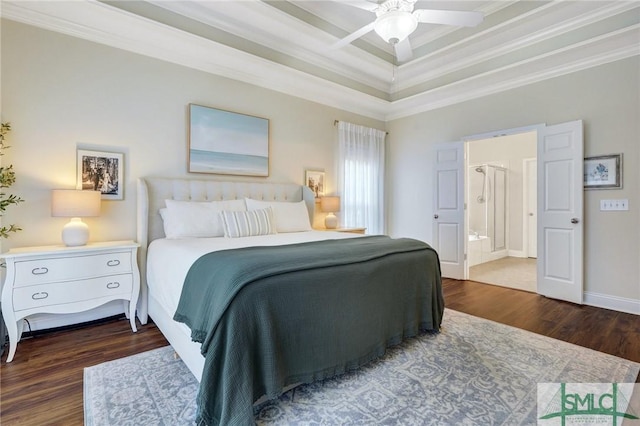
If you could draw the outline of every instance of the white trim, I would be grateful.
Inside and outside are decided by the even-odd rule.
[[[392,102],[386,120],[393,120],[498,93],[586,69],[635,56],[640,54],[640,47],[637,41],[640,24],[638,24],[560,49],[540,55],[496,69],[444,85]]]
[[[628,313],[638,315],[640,315],[640,300],[637,299],[625,298],[614,296],[591,292],[584,292],[584,298],[583,303],[586,305]]]
[[[523,257],[533,257],[529,251],[529,234],[530,236],[528,213],[529,185],[530,187],[529,176],[529,165],[535,161],[537,165],[537,157],[533,157],[531,158],[524,158],[522,161],[522,177],[523,175],[522,184],[522,192],[523,196],[522,201],[522,250]],[[537,258],[537,253],[535,253],[535,257]]]
[[[464,231],[464,238],[463,236],[464,244],[464,257],[463,280],[469,280],[469,268],[471,267],[470,262],[469,231],[469,212],[468,208],[470,200],[469,199],[469,146],[468,141],[461,139],[463,143],[463,151],[464,161],[463,165],[464,169],[463,177],[464,181],[463,185],[464,199],[464,219],[463,223]]]
[[[482,133],[465,136],[461,139],[468,142],[478,140],[483,140],[492,138],[497,137],[507,136],[532,132],[534,131],[538,132],[542,128],[546,126],[543,122],[539,124],[536,124],[525,126],[513,128],[496,130]]]
[[[508,251],[507,249],[503,249],[501,250],[487,253],[487,259],[485,260],[483,256],[483,263],[489,262],[501,259],[507,257],[508,257]]]
[[[124,313],[124,305],[122,300],[115,300],[90,310],[72,314],[35,314],[26,318],[29,322],[30,328],[25,324],[23,327],[23,332],[41,330],[60,327],[77,324],[122,314]],[[127,325],[129,324],[127,320]]]
[[[294,58],[308,62],[319,68],[339,74],[386,93],[390,90],[389,75],[389,64],[382,59],[356,48],[336,49],[332,52],[330,60],[325,53],[327,46],[336,42],[336,37],[313,27],[294,17],[262,2],[232,1],[226,3],[222,8],[218,2],[169,2],[163,0],[150,2],[157,6],[202,22],[258,44],[269,46],[274,50]],[[357,58],[358,67],[349,66]],[[237,16],[243,16],[239,21]]]
[[[136,15],[97,1],[78,1],[68,2],[46,1],[28,2],[2,1],[2,17],[57,32],[229,78],[376,119],[389,121],[486,96],[634,56],[640,55],[640,47],[637,42],[640,24],[631,25],[587,40],[447,84],[391,102],[377,95],[367,94],[361,91],[227,46]],[[371,79],[391,72],[391,65],[374,59],[366,63],[381,69],[366,74],[366,79],[359,82],[363,90],[385,87],[383,83],[373,84]],[[579,26],[598,16],[604,16],[612,10],[600,10],[585,21],[577,21],[572,24]],[[335,52],[337,57],[352,57],[357,49],[347,47],[347,51]],[[353,69],[339,74],[344,78],[354,77]],[[615,5],[625,11],[630,4]],[[567,27],[554,29],[560,32],[570,27],[567,22]],[[319,67],[330,68],[326,62]],[[335,67],[330,72],[339,72]]]
[[[99,2],[3,2],[2,17],[38,27],[173,63],[240,81],[376,119],[383,120],[389,105],[388,101],[324,79],[177,29],[132,14]]]
[[[527,258],[527,257],[526,253],[522,250],[508,250],[508,256],[510,257],[523,258]]]
[[[638,7],[632,2],[613,2],[594,9],[595,2],[572,2],[551,2],[454,43],[449,44],[400,67],[400,83],[397,91],[410,90],[413,86],[421,84],[426,80],[432,80],[445,77],[450,74],[532,46]],[[444,64],[425,71],[424,62]]]

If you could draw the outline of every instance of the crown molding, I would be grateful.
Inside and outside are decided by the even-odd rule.
[[[383,121],[393,120],[519,87],[640,54],[640,23],[558,49],[437,87],[392,102],[317,76],[230,47],[108,5],[95,1],[56,2],[49,1],[24,2],[4,0],[0,12],[4,18],[147,56],[261,87]],[[621,13],[630,8],[629,1],[607,9],[600,9],[568,26],[596,19],[596,15]],[[354,47],[340,54],[351,55],[360,50]],[[489,58],[490,54],[478,54],[474,61]]]
[[[461,70],[479,65],[493,59],[524,49],[625,12],[639,8],[640,4],[631,2],[619,2],[602,5],[595,2],[562,2],[547,4],[460,41],[446,46],[407,64],[400,69],[400,82],[395,91],[400,92]],[[442,64],[425,73],[425,65],[429,62]]]
[[[350,49],[331,49],[331,45],[335,43],[336,37],[313,27],[263,2],[230,2],[221,7],[219,2],[196,3],[192,2],[169,2],[156,0],[153,4],[166,10],[214,27],[255,43],[265,45],[289,57],[304,61],[314,66],[382,92],[389,92],[388,71],[390,67],[389,63],[378,57],[356,48]],[[358,64],[358,69],[348,65],[354,62]],[[238,21],[237,16],[243,16],[243,22]],[[246,25],[245,20],[251,22],[251,26]]]
[[[392,102],[390,110],[385,119],[389,121],[417,114],[513,89],[601,65],[635,56],[640,55],[640,23],[632,26],[540,55],[443,86]]]
[[[13,2],[5,1],[2,8],[2,17],[19,22],[147,56],[265,88],[380,120],[383,120],[390,102],[288,67],[185,32],[98,2]]]

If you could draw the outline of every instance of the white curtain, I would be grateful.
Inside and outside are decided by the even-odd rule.
[[[341,227],[367,227],[366,234],[385,234],[384,199],[385,142],[386,132],[350,123],[339,121],[338,126],[338,185],[341,198]]]

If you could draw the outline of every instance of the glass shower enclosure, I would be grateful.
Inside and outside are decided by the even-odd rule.
[[[507,169],[503,167],[489,164],[469,165],[468,176],[468,210],[470,266],[506,256],[507,244],[507,200],[506,196],[507,186]]]

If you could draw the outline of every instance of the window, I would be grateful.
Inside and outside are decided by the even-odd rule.
[[[338,129],[338,182],[341,199],[341,215],[343,227],[367,227],[367,234],[381,234],[385,233],[384,202],[384,188],[385,132],[380,130],[344,122],[338,122]]]

